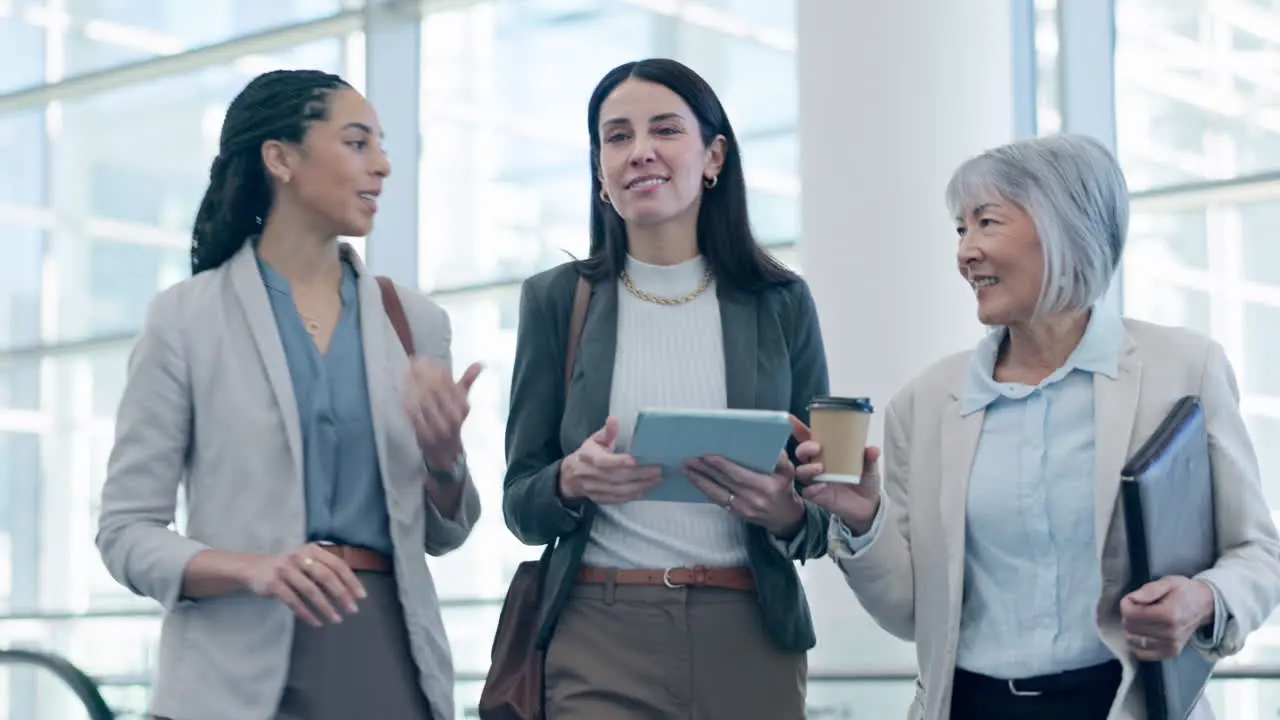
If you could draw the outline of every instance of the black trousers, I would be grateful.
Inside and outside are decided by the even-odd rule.
[[[1105,720],[1116,695],[1123,671],[1117,660],[1100,665],[1049,675],[1011,681],[993,678],[959,669],[955,671],[950,720]]]

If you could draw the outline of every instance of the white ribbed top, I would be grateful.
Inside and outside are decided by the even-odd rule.
[[[610,414],[618,417],[620,428],[618,451],[628,449],[638,410],[647,408],[722,409],[727,407],[723,335],[715,282],[694,300],[682,305],[668,306],[637,299],[620,281],[616,356],[610,399]],[[714,567],[743,566],[747,561],[745,523],[715,504],[639,501],[618,505],[602,505],[594,522],[591,537],[584,554],[584,564],[597,567],[656,569],[700,564]],[[702,282],[706,265],[701,256],[674,266],[652,266],[629,257],[626,268],[635,288],[662,297],[679,297],[694,291]]]

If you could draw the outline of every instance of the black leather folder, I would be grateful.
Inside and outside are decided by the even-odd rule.
[[[1212,478],[1205,415],[1198,396],[1181,397],[1157,429],[1122,469],[1121,495],[1128,542],[1132,590],[1161,577],[1173,575],[1192,577],[1216,563],[1216,536]],[[1149,720],[1185,720],[1194,708],[1206,686],[1215,665],[1188,643],[1180,655],[1158,662],[1140,662],[1139,679],[1144,688]]]

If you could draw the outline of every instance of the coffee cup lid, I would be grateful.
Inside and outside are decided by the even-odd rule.
[[[822,408],[843,409],[869,413],[874,412],[872,404],[869,398],[865,397],[852,398],[829,396],[819,396],[813,398],[809,404],[809,408]]]

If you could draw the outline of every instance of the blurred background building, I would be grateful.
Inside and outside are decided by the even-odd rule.
[[[1259,452],[1268,496],[1280,509],[1280,4],[1274,0],[915,0],[865,4],[844,0],[0,0],[0,646],[51,648],[98,678],[114,708],[140,714],[156,658],[157,607],[128,593],[107,575],[94,548],[97,507],[127,355],[151,296],[188,275],[190,231],[228,101],[257,73],[276,68],[309,67],[338,72],[371,97],[382,115],[394,168],[374,237],[353,240],[374,269],[431,292],[453,314],[455,362],[485,362],[467,429],[470,456],[485,499],[485,518],[463,549],[433,563],[460,674],[460,712],[471,712],[487,662],[499,603],[516,564],[535,555],[508,534],[500,513],[503,437],[521,279],[587,250],[588,172],[585,103],[597,79],[620,62],[651,56],[675,56],[706,76],[726,104],[744,151],[755,230],[780,258],[810,277],[823,314],[836,389],[872,390],[881,402],[914,371],[973,339],[972,308],[951,268],[954,237],[940,197],[947,172],[964,157],[1019,136],[1068,130],[1093,134],[1117,150],[1134,192],[1134,214],[1123,274],[1112,299],[1132,316],[1195,328],[1223,342],[1239,376],[1243,408]],[[805,567],[821,641],[811,656],[811,718],[901,718],[912,692],[911,680],[866,680],[850,676],[913,670],[913,650],[873,627],[826,561]],[[83,718],[64,691],[29,671],[0,669],[0,720]],[[1275,718],[1280,711],[1280,681],[1229,680],[1211,690],[1220,718]],[[1268,627],[1253,637],[1237,666],[1280,664],[1280,634]]]

